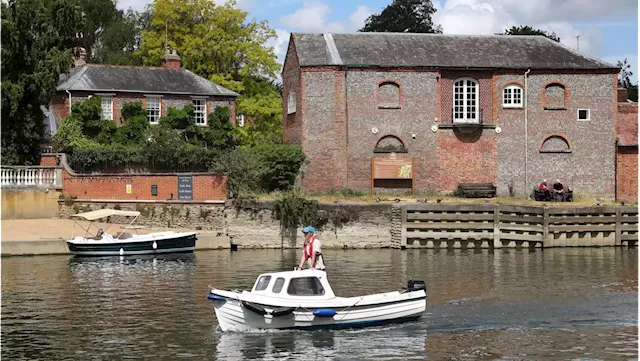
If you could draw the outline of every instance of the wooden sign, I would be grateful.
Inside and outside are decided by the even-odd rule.
[[[413,161],[404,159],[372,159],[372,177],[375,179],[413,179],[413,168],[412,170]]]
[[[411,181],[412,195],[413,193],[413,170],[413,159],[401,159],[397,158],[395,153],[392,153],[389,158],[376,158],[372,159],[371,191],[373,196],[374,182],[375,179],[406,179]]]

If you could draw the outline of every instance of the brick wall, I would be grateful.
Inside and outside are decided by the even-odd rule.
[[[617,155],[618,182],[617,199],[621,201],[634,202],[638,203],[638,146],[633,147],[619,147]]]
[[[63,174],[63,196],[68,197],[75,197],[82,199],[135,200],[170,200],[173,193],[173,199],[178,201],[178,179],[177,174],[115,174],[83,175],[71,174],[65,170]],[[193,200],[205,201],[210,200],[226,200],[226,176],[207,174],[193,174],[192,191]],[[151,196],[151,185],[158,185],[158,196]],[[126,194],[126,187],[129,183],[131,187],[131,194]]]
[[[298,115],[303,113],[301,101],[303,89],[301,85],[301,72],[300,70],[294,42],[289,42],[289,46],[287,51],[286,60],[283,70],[282,76],[283,82],[283,92],[282,96],[283,112],[284,117],[283,122],[283,144],[301,144],[302,140],[302,117]],[[289,93],[293,90],[296,94],[297,112],[288,115],[288,105]]]
[[[638,103],[619,103],[617,106],[617,133],[618,137],[617,158],[617,196],[618,200],[634,202],[638,202]]]
[[[414,159],[415,188],[418,193],[431,190],[452,191],[460,182],[490,182],[496,184],[500,194],[528,195],[534,184],[544,178],[553,179],[559,178],[578,193],[613,198],[615,189],[615,161],[614,134],[616,94],[613,74],[584,73],[556,74],[546,71],[532,71],[528,78],[528,107],[526,179],[525,174],[525,133],[524,108],[502,108],[504,86],[515,84],[524,86],[524,74],[507,71],[451,71],[395,69],[349,69],[345,71],[335,67],[301,68],[298,108],[295,127],[285,119],[284,133],[293,134],[302,126],[301,144],[308,158],[303,185],[310,190],[322,190],[346,188],[368,190],[371,184],[371,158],[388,156],[372,153],[376,143],[385,135],[395,135],[409,148],[406,157]],[[438,123],[452,123],[453,83],[464,76],[478,80],[479,107],[482,111],[483,123],[498,125],[502,131],[498,134],[493,128],[469,133],[460,130],[442,129],[432,133],[431,126]],[[545,86],[551,83],[564,84],[565,109],[555,110],[544,109]],[[381,106],[380,101],[389,102],[380,92],[379,85],[388,81],[398,83],[399,107]],[[549,136],[562,136],[571,146],[571,152],[541,152],[541,146]],[[577,109],[591,110],[591,121],[577,121]],[[285,72],[293,73],[295,67],[289,60],[285,66]]]
[[[58,156],[55,154],[41,154],[40,163],[39,161],[39,166],[49,166],[49,167],[58,165]]]
[[[510,109],[502,107],[502,89],[511,82],[525,83],[523,74],[503,73],[498,75],[496,80],[498,124],[502,130],[498,137],[498,192],[505,195],[511,185],[517,194],[524,195],[529,194],[534,185],[545,179],[559,179],[578,193],[613,198],[615,182],[614,120],[616,115],[614,106],[616,97],[611,74],[546,74],[532,71],[528,76],[527,145],[526,180],[525,176],[525,151],[524,142],[525,130],[524,109]],[[551,83],[563,84],[566,88],[566,109],[556,110],[544,109],[545,86]],[[548,153],[540,148],[546,139],[553,136],[562,136],[571,146],[571,152]],[[591,121],[577,121],[577,110],[582,108],[591,109]]]

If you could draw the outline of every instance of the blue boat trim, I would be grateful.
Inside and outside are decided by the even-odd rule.
[[[226,298],[213,294],[209,294],[207,297],[207,299],[215,301],[221,301],[226,300]]]
[[[337,313],[335,310],[326,308],[320,308],[322,309],[317,309],[314,311],[313,312],[314,315],[318,317],[332,317],[336,315]]]
[[[417,316],[411,316],[394,319],[377,321],[363,321],[346,323],[321,325],[303,326],[284,328],[282,329],[291,330],[305,330],[314,331],[312,330],[342,329],[359,328],[364,327],[381,326],[391,324],[402,323],[416,321],[423,315],[419,315]]]

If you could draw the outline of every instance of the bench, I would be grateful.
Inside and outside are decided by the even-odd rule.
[[[490,198],[496,196],[496,188],[493,184],[489,183],[459,183],[455,193],[454,194],[459,197],[470,198]]]
[[[538,201],[555,202],[573,202],[573,191],[565,188],[564,193],[556,193],[552,191],[548,191],[536,189],[534,189],[532,196],[534,200]]]

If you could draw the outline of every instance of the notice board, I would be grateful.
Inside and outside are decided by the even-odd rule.
[[[414,186],[413,177],[414,172],[413,165],[413,158],[396,158],[393,153],[389,158],[376,158],[372,159],[371,191],[373,195],[374,183],[374,179],[408,179],[411,181],[412,195]]]
[[[178,175],[178,200],[192,200],[193,196],[193,179],[192,175]]]

